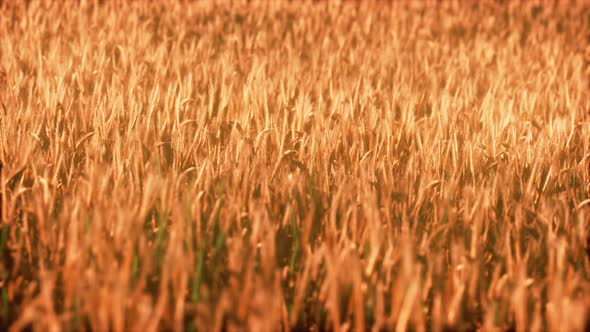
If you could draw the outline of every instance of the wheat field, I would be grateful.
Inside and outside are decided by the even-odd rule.
[[[585,331],[590,312],[590,6],[588,2],[324,1],[52,1],[0,2],[0,196],[0,329],[14,331],[503,331]]]

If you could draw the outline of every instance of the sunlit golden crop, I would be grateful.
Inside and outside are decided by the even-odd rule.
[[[2,1],[0,4],[0,160],[2,164],[0,250],[0,330],[71,331],[279,331],[283,330],[384,331],[584,331],[590,312],[590,5],[583,1],[466,2],[352,1],[103,1]]]

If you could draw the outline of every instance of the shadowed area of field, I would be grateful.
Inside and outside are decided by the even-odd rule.
[[[466,331],[584,331],[590,304],[590,6],[585,2],[394,2],[291,2],[279,1],[126,2],[0,2],[0,254],[0,329],[16,331],[188,331],[247,330]]]

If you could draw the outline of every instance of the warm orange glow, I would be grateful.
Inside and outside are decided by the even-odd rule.
[[[3,165],[0,181],[0,330],[76,331],[355,330],[441,331],[449,330],[584,331],[590,307],[590,79],[590,7],[587,2],[478,2],[232,1],[145,1],[9,1],[0,5],[0,161]]]

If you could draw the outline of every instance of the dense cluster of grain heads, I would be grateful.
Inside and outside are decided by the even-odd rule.
[[[271,331],[297,329],[431,331],[454,330],[583,331],[590,308],[590,259],[587,253],[590,230],[590,98],[588,70],[590,7],[586,2],[381,2],[193,1],[52,2],[34,1],[0,3],[0,161],[4,166],[0,184],[2,222],[0,232],[0,329],[65,331],[198,331],[233,330]]]

